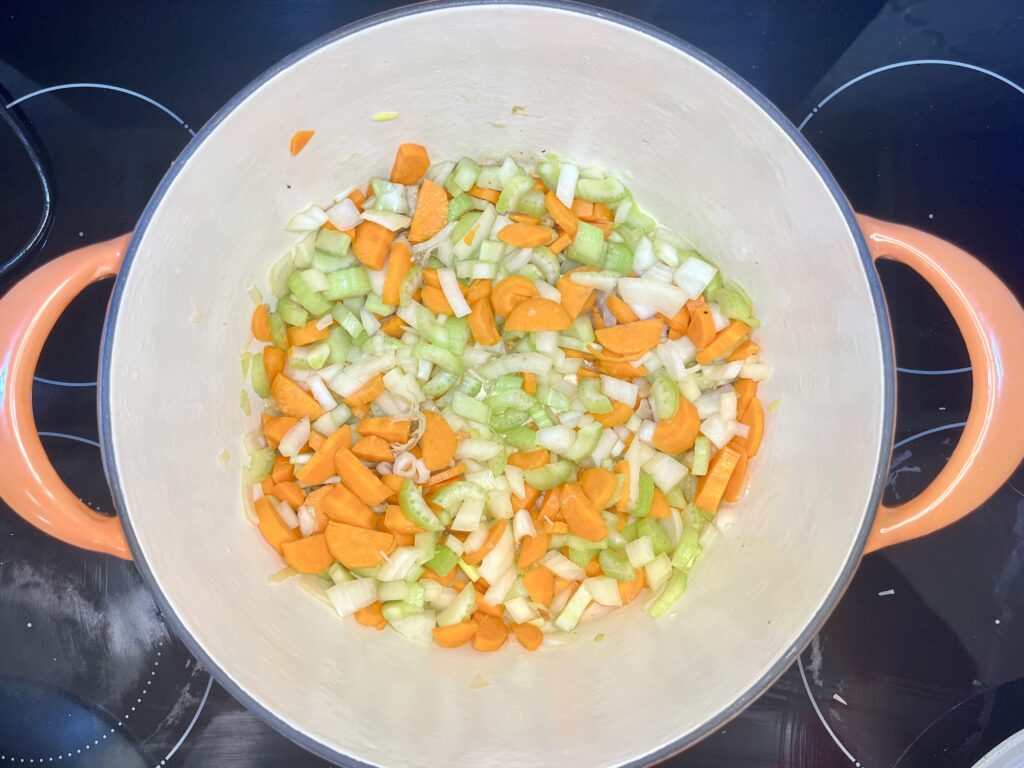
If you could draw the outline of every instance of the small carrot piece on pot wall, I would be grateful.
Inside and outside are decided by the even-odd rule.
[[[294,475],[294,469],[288,458],[280,455],[276,455],[274,461],[272,472],[272,478],[275,484],[287,481],[293,479]]]
[[[313,397],[283,373],[276,376],[271,386],[271,393],[278,406],[285,415],[297,418],[309,417],[313,421],[323,414],[324,410]]]
[[[327,546],[325,534],[316,534],[293,541],[282,543],[282,553],[286,563],[300,573],[316,574],[323,572],[333,564],[334,558]]]
[[[282,350],[274,346],[266,346],[263,351],[263,361],[267,379],[272,385],[278,374],[283,371],[286,363],[286,353]]]
[[[518,642],[528,651],[534,651],[542,644],[544,636],[542,631],[537,627],[528,623],[512,624],[512,631]]]
[[[439,626],[432,629],[434,640],[439,646],[447,648],[453,648],[461,646],[470,641],[474,636],[478,630],[478,623],[472,620],[468,620],[463,622],[442,627]]]
[[[431,472],[437,471],[447,467],[454,457],[458,442],[454,432],[443,416],[430,411],[424,410],[423,414],[426,424],[420,443],[423,454],[422,458],[425,465]]]
[[[506,331],[521,332],[554,331],[565,330],[572,326],[572,319],[562,305],[549,299],[536,297],[527,299],[516,304],[506,319],[504,327]]]
[[[391,491],[372,470],[368,469],[347,447],[340,447],[335,454],[335,466],[342,483],[366,504],[371,507],[384,502],[391,495]]]
[[[529,570],[523,578],[523,585],[532,601],[550,607],[554,592],[554,574],[544,566],[538,566]]]
[[[426,149],[421,145],[413,143],[404,143],[399,146],[391,172],[390,181],[405,185],[414,184],[422,178],[429,168],[430,164],[429,156]]]
[[[697,491],[693,504],[703,510],[710,513],[716,512],[729,481],[739,462],[740,456],[740,449],[731,443],[718,451],[710,460],[706,474],[698,482]]]
[[[677,454],[687,450],[692,447],[699,431],[700,421],[696,407],[687,398],[680,398],[677,412],[672,418],[659,422],[656,426],[651,441],[652,446],[663,452],[671,454]]]
[[[716,334],[712,341],[705,346],[697,355],[697,359],[700,364],[705,365],[725,355],[730,349],[738,344],[750,331],[750,326],[738,320],[732,320],[728,326]]]
[[[331,554],[347,568],[370,568],[380,563],[383,559],[384,554],[389,554],[395,548],[395,537],[391,534],[335,522],[330,522],[327,527],[324,535]]]
[[[491,301],[496,314],[502,317],[508,317],[515,306],[523,301],[538,295],[539,291],[532,281],[520,275],[514,275],[503,279],[492,287]]]
[[[630,356],[641,355],[654,348],[660,339],[665,326],[662,320],[655,318],[627,323],[622,323],[610,328],[601,329],[595,332],[598,342],[604,347],[605,351],[624,356]]]
[[[734,446],[739,456],[737,464],[729,480],[723,495],[723,500],[732,503],[739,501],[742,496],[744,488],[744,482],[749,460],[745,446],[738,443]]]
[[[270,502],[268,497],[264,496],[255,501],[255,510],[258,520],[258,527],[264,539],[280,554],[284,553],[282,547],[284,543],[295,540],[299,538],[299,532],[288,527]]]
[[[727,362],[734,362],[743,360],[760,352],[760,345],[750,339],[740,345],[726,358]]]
[[[263,415],[263,433],[268,442],[271,447],[276,448],[279,442],[284,436],[298,421],[298,419],[290,416],[268,416],[265,412]]]
[[[739,416],[743,415],[756,395],[757,389],[757,382],[751,379],[740,378],[735,381],[733,385],[738,397],[737,404],[737,412]]]
[[[295,156],[301,152],[315,134],[315,130],[299,130],[294,133],[290,140],[290,146],[289,150],[291,155]]]
[[[447,222],[448,202],[447,196],[443,188],[428,179],[424,179],[419,189],[416,208],[413,214],[408,236],[411,243],[419,243],[430,239],[443,229]]]
[[[748,426],[748,434],[744,439],[748,457],[754,457],[757,453],[763,437],[765,417],[763,407],[758,399],[754,398],[740,418],[739,422]]]
[[[509,631],[504,621],[500,618],[492,616],[484,616],[478,623],[478,629],[472,637],[473,648],[482,652],[493,652],[499,650],[508,638]]]
[[[382,290],[381,299],[383,303],[393,306],[398,306],[400,298],[399,293],[402,279],[412,266],[412,250],[405,241],[397,241],[392,244],[387,264],[384,284]]]
[[[304,503],[304,495],[301,489],[297,483],[293,481],[286,481],[281,483],[277,483],[270,493],[280,500],[284,501],[295,510]]]
[[[354,615],[355,619],[359,624],[381,630],[386,628],[387,622],[382,613],[382,605],[379,601],[356,611]]]
[[[371,270],[379,270],[383,268],[391,245],[395,237],[395,233],[379,224],[368,220],[362,222],[355,227],[355,233],[352,243],[352,251],[359,261]]]
[[[260,304],[254,310],[251,320],[251,330],[253,337],[260,341],[267,342],[271,341],[271,332],[269,310],[266,304]]]

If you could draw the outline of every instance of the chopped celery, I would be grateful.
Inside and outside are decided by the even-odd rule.
[[[598,550],[583,549],[583,550],[570,547],[568,557],[570,560],[581,568],[586,568],[594,558]]]
[[[581,342],[591,343],[596,340],[595,332],[593,327],[593,323],[588,315],[582,314],[573,321],[571,331]]]
[[[581,380],[578,386],[577,393],[586,410],[597,415],[610,413],[613,409],[612,403],[608,397],[602,393],[600,379],[593,377],[589,377]]]
[[[464,214],[473,209],[473,199],[467,193],[461,193],[450,200],[448,204],[448,209],[447,220],[449,223],[457,220]]]
[[[329,255],[337,257],[343,257],[348,253],[351,241],[351,237],[346,233],[327,229],[322,229],[317,232],[314,245],[316,250]]]
[[[511,210],[516,210],[520,199],[532,188],[534,183],[532,178],[525,174],[520,174],[512,178],[504,187],[495,206],[498,213],[505,213]]]
[[[309,318],[309,312],[291,299],[285,297],[279,300],[277,306],[277,314],[283,322],[289,325],[298,327],[306,324]]]
[[[452,404],[452,409],[458,416],[482,424],[486,424],[490,421],[491,415],[491,409],[487,404],[459,391],[454,393]]]
[[[522,451],[528,451],[533,450],[536,446],[536,432],[526,427],[516,427],[505,434],[504,439],[507,445]]]
[[[412,299],[413,295],[422,283],[423,268],[419,265],[413,265],[403,278],[400,285],[399,294],[399,303],[401,307],[407,306]]]
[[[287,349],[288,345],[286,323],[280,314],[276,312],[270,315],[270,321],[271,335],[274,345],[282,349]],[[296,309],[301,309],[296,305]]]
[[[518,205],[518,209],[525,214],[539,218],[546,216],[548,212],[546,206],[544,193],[540,190],[534,189],[529,189],[520,199]]]
[[[589,223],[580,221],[574,238],[568,249],[569,257],[582,264],[593,266],[600,266],[603,260],[605,248],[604,236],[601,229]]]
[[[265,399],[270,397],[270,384],[266,372],[263,353],[261,352],[253,356],[250,368],[251,377],[251,382],[254,392],[261,398]]]
[[[625,525],[620,533],[620,534],[627,543],[636,540],[638,536],[636,522]]]
[[[501,167],[492,165],[481,167],[476,181],[476,185],[482,188],[500,192],[503,186],[501,179]]]
[[[558,281],[560,270],[559,257],[550,251],[546,246],[538,246],[532,250],[531,257],[531,263],[537,266],[541,272],[545,281],[552,284]]]
[[[666,498],[670,506],[680,508],[686,506],[687,502],[680,486],[676,486],[666,493]]]
[[[422,386],[423,391],[428,397],[435,398],[442,396],[458,383],[458,377],[455,375],[446,371],[441,371],[436,374]]]
[[[603,268],[621,275],[627,275],[632,271],[633,263],[633,253],[628,246],[622,243],[610,243],[605,256]]]
[[[634,515],[639,518],[644,517],[649,514],[653,502],[654,494],[654,482],[652,476],[645,472],[640,472],[639,488],[635,505],[632,510]]]
[[[446,181],[444,186],[454,197],[461,193],[466,192],[474,186],[480,171],[480,166],[474,161],[467,157],[463,157],[458,162]]]
[[[448,319],[444,326],[446,337],[446,347],[455,354],[460,355],[464,353],[471,335],[469,324],[467,318],[453,318]]]
[[[354,578],[351,573],[338,562],[334,562],[327,570],[328,575],[335,584],[338,584],[353,580]]]
[[[323,315],[331,310],[331,303],[319,293],[311,289],[308,284],[303,272],[295,272],[288,278],[288,286],[300,304],[310,313],[316,316]]]
[[[445,327],[438,322],[431,311],[425,307],[421,306],[417,306],[416,310],[414,327],[418,334],[427,341],[448,348],[448,343],[449,339]]]
[[[458,222],[452,231],[450,239],[452,244],[456,244],[464,240],[466,236],[474,227],[482,214],[478,211],[471,211],[466,213],[458,219]]]
[[[447,626],[469,620],[476,608],[476,591],[472,584],[467,584],[449,606],[438,614],[436,618],[438,626]],[[476,572],[475,567],[466,565],[461,559],[459,563],[460,567],[466,566]]]
[[[381,609],[383,615],[386,620],[391,623],[410,616],[423,613],[423,607],[415,605],[402,601],[385,602]]]
[[[313,261],[313,268],[319,270],[324,273],[329,273],[337,270],[354,266],[358,264],[358,260],[352,255],[336,256],[318,250],[314,252]]]
[[[571,534],[567,536],[566,545],[572,549],[583,550],[592,550],[594,551],[607,549],[609,545],[607,537],[598,541],[591,541],[575,535]]]
[[[488,469],[496,476],[500,475],[504,472],[507,465],[508,452],[504,448],[488,461]],[[512,516],[511,501],[509,496],[499,493],[497,497],[502,503],[498,505],[497,509],[507,508],[507,516]],[[489,497],[489,507],[493,507],[494,499]],[[505,517],[505,513],[492,512],[500,517]]]
[[[530,410],[530,414],[535,424],[539,428],[551,427],[554,423],[546,408],[541,404],[537,402]]]
[[[370,181],[374,199],[373,209],[377,211],[385,211],[402,214],[409,213],[409,206],[405,194],[405,187],[400,184],[386,180],[375,178]]]
[[[459,558],[458,555],[446,546],[438,548],[432,558],[425,563],[426,567],[438,575],[443,577],[448,575],[455,566]]]
[[[538,387],[536,397],[537,401],[543,405],[547,406],[558,412],[564,411],[569,408],[571,402],[569,398],[557,390],[547,385],[542,385]]]
[[[488,239],[482,242],[478,255],[480,262],[497,263],[501,261],[505,253],[506,248],[506,244],[502,242]]]
[[[648,375],[651,385],[650,397],[655,415],[659,421],[673,418],[677,413],[679,406],[680,394],[677,386],[664,370],[660,370]]]
[[[575,467],[570,461],[560,460],[536,469],[524,471],[524,476],[527,483],[537,490],[549,490],[569,480],[575,475]]]
[[[752,306],[749,298],[737,284],[730,282],[710,292],[711,301],[718,304],[723,314],[730,319],[745,321],[751,317],[752,311]]]
[[[633,581],[636,577],[635,571],[629,562],[628,558],[624,555],[611,549],[605,549],[600,551],[599,556],[599,561],[602,571],[607,575],[620,582]]]
[[[326,342],[329,348],[328,364],[338,364],[345,363],[348,358],[348,354],[351,347],[351,338],[345,330],[337,326],[332,326],[328,331],[328,336]]]
[[[404,478],[399,490],[399,505],[402,511],[409,520],[425,530],[431,531],[442,530],[443,528],[436,515],[424,499],[420,490],[409,478]]]
[[[321,342],[302,346],[292,346],[289,351],[289,363],[293,368],[319,370],[327,361],[330,354],[329,344]]]
[[[674,568],[681,570],[689,570],[693,565],[700,554],[702,549],[699,543],[700,532],[696,526],[686,526],[672,556],[672,564]]]
[[[544,278],[543,274],[536,264],[532,263],[528,263],[519,270],[517,274],[518,274],[531,280],[539,280]]]
[[[655,220],[640,210],[638,206],[634,203],[630,210],[626,220],[626,225],[632,228],[639,230],[645,234],[649,234],[653,233],[657,225]]]
[[[458,391],[473,398],[482,391],[483,382],[471,371],[460,383],[458,387]]]
[[[495,411],[499,411],[507,409],[514,409],[528,411],[536,402],[532,396],[524,392],[522,389],[517,388],[515,389],[505,389],[501,391],[497,391],[488,397],[486,401],[488,406]]]
[[[384,303],[379,295],[374,293],[370,293],[366,295],[366,301],[363,308],[372,313],[382,317],[389,315],[394,311],[394,307]]]
[[[250,482],[255,483],[260,482],[270,475],[275,461],[276,453],[274,449],[268,447],[255,452],[251,457],[247,475]]]
[[[703,435],[699,435],[695,440],[693,448],[694,456],[691,471],[692,475],[697,476],[702,476],[706,474],[708,469],[711,453],[711,443],[709,439]]]
[[[691,472],[682,480],[681,487],[685,500],[691,504],[696,495],[698,480],[698,476],[697,476]]]
[[[554,621],[554,626],[562,631],[568,632],[573,630],[578,623],[584,611],[591,601],[591,596],[585,585],[581,584],[577,589]]]
[[[463,365],[459,357],[448,350],[442,347],[426,342],[420,342],[415,345],[414,350],[414,356],[427,360],[444,370],[457,375],[461,374],[463,370]]]
[[[672,573],[668,580],[651,605],[649,612],[652,617],[657,618],[664,614],[682,595],[685,591],[687,586],[687,577],[685,572],[673,569]]]
[[[494,380],[491,388],[493,393],[497,393],[512,389],[521,389],[523,384],[523,379],[521,375],[517,374],[506,374],[500,376]]]
[[[545,160],[537,165],[537,175],[541,178],[542,182],[548,189],[553,191],[556,189],[561,167],[560,160],[557,155],[552,154],[548,154]]]
[[[488,424],[495,432],[504,433],[514,428],[520,427],[527,423],[530,419],[530,415],[528,411],[516,409],[508,409],[497,413],[493,413]]]
[[[635,251],[638,245],[643,238],[645,233],[641,230],[624,224],[617,226],[614,231],[621,236],[623,240],[631,251]]]
[[[451,509],[460,505],[465,501],[471,499],[482,501],[487,497],[484,490],[476,484],[466,481],[457,481],[446,486],[432,495],[430,499],[431,503],[446,509]]]
[[[369,294],[372,289],[367,269],[361,266],[333,271],[327,275],[328,287],[323,293],[323,297],[332,301],[337,301]]]
[[[591,455],[599,442],[603,429],[602,425],[596,421],[579,430],[573,446],[563,454],[565,458],[571,461],[578,462]]]
[[[668,534],[659,521],[649,518],[644,518],[637,521],[637,532],[639,537],[646,536],[650,538],[655,555],[667,552],[671,549],[671,540]]]
[[[597,179],[579,178],[576,187],[576,196],[590,202],[607,204],[616,202],[622,199],[626,192],[625,188],[621,182],[611,176],[603,179]]]

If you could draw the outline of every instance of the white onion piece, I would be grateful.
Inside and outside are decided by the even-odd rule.
[[[514,570],[515,556],[515,545],[512,531],[510,527],[506,526],[505,530],[494,548],[483,560],[479,567],[479,574],[492,585],[507,571]]]
[[[539,429],[536,433],[537,443],[540,447],[556,453],[564,453],[570,449],[574,443],[575,439],[575,432],[571,427],[564,425],[558,425]]]
[[[350,198],[345,197],[326,211],[326,216],[334,227],[343,231],[352,229],[362,221],[362,215],[357,207]]]
[[[558,348],[558,333],[554,331],[542,331],[534,333],[534,345],[537,352],[545,354],[553,354]]]
[[[618,439],[614,431],[610,429],[605,429],[602,433],[601,437],[591,456],[591,458],[596,465],[600,465],[605,460],[611,456],[614,446]]]
[[[557,576],[564,579],[571,580],[582,580],[586,578],[585,571],[556,550],[550,550],[538,562]]]
[[[524,499],[526,495],[524,472],[522,469],[511,464],[507,464],[504,471],[511,493],[520,499]]]
[[[372,291],[375,294],[379,296],[382,295],[384,283],[386,279],[386,270],[383,269],[379,270],[368,270],[368,273]]]
[[[443,292],[456,317],[465,317],[471,313],[471,309],[462,292],[456,275],[453,269],[443,268],[437,270],[437,275]]]
[[[617,289],[623,300],[634,307],[634,311],[638,313],[637,306],[652,312],[660,312],[668,317],[674,317],[687,300],[686,294],[679,288],[673,285],[640,278],[623,278],[618,281]]]
[[[299,529],[302,536],[307,537],[315,533],[317,526],[316,512],[310,506],[302,505],[296,511],[299,522]]]
[[[562,163],[556,187],[556,196],[566,207],[571,208],[574,200],[576,187],[579,177],[579,167],[569,163]]]
[[[419,556],[419,551],[414,547],[399,547],[385,557],[376,577],[379,581],[403,581],[415,565]]]
[[[770,365],[766,363],[756,363],[747,361],[742,366],[739,376],[743,378],[747,378],[756,381],[762,381],[768,379],[771,375],[772,370]]]
[[[304,445],[308,442],[311,432],[310,421],[307,416],[300,420],[287,431],[280,441],[278,448],[279,452],[284,456],[289,458],[297,456]]]
[[[645,536],[637,538],[633,541],[626,544],[625,548],[625,552],[630,563],[633,568],[637,568],[644,567],[655,559],[652,542],[649,537]]]
[[[527,622],[537,617],[536,613],[530,606],[526,598],[520,597],[505,601],[505,606],[508,611],[510,616],[515,623],[519,624]]]
[[[651,241],[646,236],[640,238],[634,251],[633,270],[639,273],[643,273],[650,269],[655,263],[656,259]]]
[[[737,416],[738,399],[735,391],[727,391],[721,393],[719,397],[718,410],[720,417],[725,421],[735,420]]]
[[[697,350],[692,341],[686,336],[682,336],[678,339],[661,341],[655,349],[655,353],[670,377],[676,381],[680,381],[687,377],[686,364],[696,356]]]
[[[477,461],[488,461],[502,451],[502,445],[493,441],[478,439],[466,439],[459,441],[456,451],[456,457],[460,459],[469,459]]]
[[[293,530],[299,528],[300,522],[296,513],[284,500],[275,500],[274,507],[276,511],[286,525]]]
[[[327,593],[340,617],[346,617],[374,603],[377,598],[377,581],[372,578],[360,578],[338,584],[327,589]]]
[[[312,395],[319,405],[326,411],[330,411],[337,407],[337,403],[330,393],[326,385],[319,376],[311,376],[307,381]]]
[[[654,455],[644,463],[644,470],[650,474],[655,484],[662,492],[667,493],[680,483],[689,472],[687,467],[669,455],[656,451]]]
[[[520,509],[515,514],[513,518],[513,526],[514,538],[517,542],[526,536],[536,536],[537,532],[530,514],[526,509]]]
[[[460,505],[457,513],[450,526],[451,530],[461,532],[474,532],[478,530],[484,530],[483,536],[486,537],[486,529],[479,528],[482,519],[485,504],[483,499],[467,499]],[[473,534],[463,543],[464,551],[469,551],[468,546]]]
[[[315,326],[318,330],[322,330],[329,327],[333,324],[334,320],[333,316],[330,314],[326,314],[320,318],[316,321]]]
[[[644,442],[650,443],[653,438],[656,427],[655,422],[648,420],[644,420],[640,428],[637,433],[637,439],[638,439]]]
[[[707,419],[719,413],[721,406],[721,393],[712,391],[701,395],[694,403],[697,410],[698,417],[702,420]]]
[[[493,605],[503,603],[517,576],[515,568],[510,568],[493,583],[484,595],[484,600]]]
[[[535,280],[534,284],[538,291],[539,297],[553,301],[557,303],[561,303],[561,292],[549,283],[544,280]]]
[[[596,602],[602,605],[607,606],[618,607],[622,605],[622,601],[621,594],[618,588],[618,582],[613,578],[606,576],[596,576],[585,579],[583,584]]]
[[[614,219],[614,224],[622,224],[627,220],[633,206],[633,201],[627,198],[626,197],[616,208]]]
[[[513,275],[529,263],[532,256],[532,249],[526,248],[522,248],[515,253],[507,256],[503,260],[505,268]]]
[[[730,319],[723,314],[719,306],[714,303],[708,303],[708,307],[710,311],[716,332],[723,330],[730,325]]]
[[[302,211],[295,213],[288,222],[285,229],[289,231],[300,232],[306,232],[318,230],[327,222],[328,216],[322,209],[315,205],[311,205]]]
[[[726,422],[718,415],[714,415],[701,423],[700,432],[703,434],[719,449],[723,448],[732,438],[736,434],[734,426],[736,422]]]
[[[414,478],[416,473],[415,471],[416,457],[408,452],[402,452],[395,457],[393,465],[393,473],[404,478]]]
[[[388,211],[365,210],[362,215],[364,220],[371,221],[391,231],[396,231],[408,227],[411,222],[411,217],[401,214]]]
[[[417,256],[427,253],[445,241],[448,240],[457,223],[458,222],[450,222],[444,227],[433,237],[423,242],[412,245],[413,254]]]
[[[689,299],[695,300],[703,293],[714,278],[717,272],[717,268],[702,259],[692,257],[686,259],[675,271],[672,281],[686,292]]]
[[[602,390],[605,395],[611,399],[631,407],[636,403],[636,399],[639,393],[638,385],[633,382],[626,381],[602,374],[601,378]]]

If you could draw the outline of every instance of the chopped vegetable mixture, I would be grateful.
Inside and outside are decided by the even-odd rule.
[[[468,158],[432,165],[424,146],[402,144],[389,174],[295,214],[286,226],[302,238],[270,271],[271,304],[258,303],[250,322],[261,351],[242,356],[253,390],[263,400],[262,427],[245,439],[251,458],[244,480],[254,523],[288,566],[274,581],[293,575],[342,615],[376,630],[389,626],[411,639],[496,652],[510,635],[531,651],[553,633],[572,633],[581,622],[633,601],[649,587],[647,609],[654,618],[663,615],[686,590],[687,576],[702,550],[702,533],[721,506],[741,500],[749,461],[758,452],[766,418],[756,388],[771,373],[751,335],[758,326],[749,296],[686,242],[643,212],[620,179],[549,154],[532,168],[510,159],[484,166]],[[293,155],[313,134],[309,130],[292,138]]]

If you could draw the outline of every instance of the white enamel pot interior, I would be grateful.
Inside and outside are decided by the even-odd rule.
[[[891,377],[887,317],[851,211],[819,161],[790,125],[748,86],[708,57],[649,27],[575,5],[420,5],[347,28],[293,56],[239,95],[202,130],[164,180],[140,223],[116,290],[104,351],[101,402],[106,466],[137,559],[171,623],[222,685],[292,739],[337,763],[391,766],[606,766],[650,763],[692,743],[736,714],[786,669],[834,605],[858,561],[877,502],[891,428]],[[622,173],[643,205],[749,288],[765,326],[758,335],[776,375],[761,391],[765,404],[780,398],[732,531],[716,538],[691,575],[689,590],[670,615],[655,623],[636,604],[587,626],[576,644],[528,654],[513,643],[495,655],[417,646],[390,632],[377,633],[338,617],[294,586],[266,584],[281,562],[243,515],[240,490],[241,436],[257,423],[239,411],[240,353],[249,341],[250,283],[264,283],[268,268],[296,239],[282,228],[292,212],[390,169],[395,149],[403,140],[423,143],[435,159],[554,151]],[[287,142],[296,129],[317,130],[301,155],[290,157]],[[391,123],[371,120],[382,109],[400,113]],[[216,459],[225,448],[232,456],[225,468]]]

